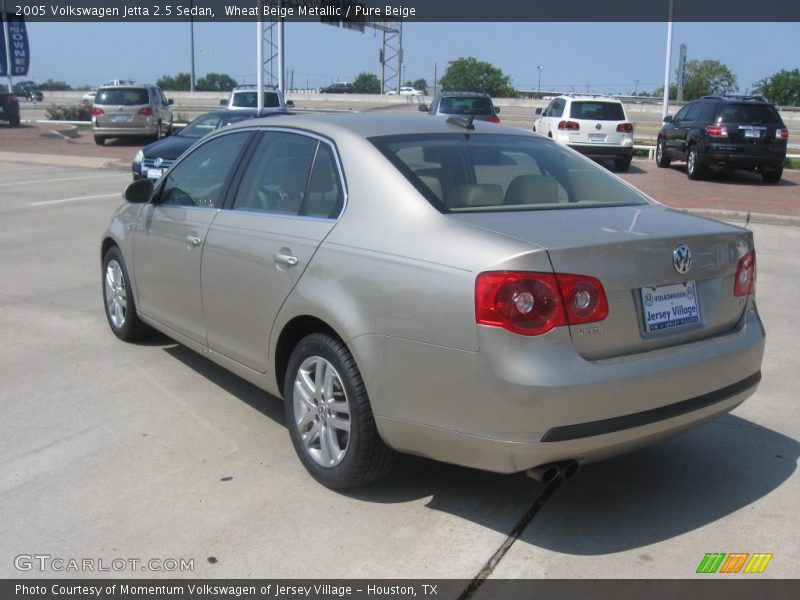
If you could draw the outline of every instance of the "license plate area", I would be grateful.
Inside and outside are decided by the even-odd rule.
[[[595,143],[604,143],[606,140],[606,135],[604,134],[589,134],[589,141]]]
[[[746,129],[745,131],[744,129],[744,138],[760,139],[761,132],[757,130]]]
[[[146,174],[147,178],[156,180],[160,178],[163,173],[163,169],[153,168],[148,168],[146,172]]]
[[[640,291],[641,296],[645,329],[648,333],[696,323],[700,320],[697,298],[697,288],[695,280],[689,282],[660,286],[642,287]]]
[[[114,122],[130,122],[132,119],[132,115],[112,115],[111,117],[111,121]]]

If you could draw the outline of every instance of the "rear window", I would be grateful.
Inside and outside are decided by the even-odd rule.
[[[446,114],[459,115],[469,115],[476,114],[480,115],[487,114],[493,114],[493,110],[491,100],[486,97],[443,97],[440,101],[438,112]]]
[[[237,107],[257,108],[257,92],[253,91],[249,92],[234,92],[232,106]],[[280,107],[280,101],[277,93],[273,92],[264,92],[264,107],[269,108]]]
[[[648,204],[645,197],[592,162],[551,141],[526,136],[479,134],[419,134],[377,137],[369,139],[435,207],[444,213],[459,212],[518,211]]]
[[[179,132],[180,137],[193,138],[200,138],[221,127],[250,118],[250,115],[208,115],[199,118],[192,122]]]
[[[616,102],[573,102],[571,105],[570,114],[570,118],[581,119],[619,121],[625,120],[625,117],[622,105]]]
[[[753,124],[760,123],[783,123],[773,106],[760,104],[726,104],[720,106],[718,122],[745,123]]]
[[[117,89],[100,90],[97,94],[95,100],[95,104],[108,104],[130,106],[148,104],[149,98],[147,89],[137,88],[115,88]]]

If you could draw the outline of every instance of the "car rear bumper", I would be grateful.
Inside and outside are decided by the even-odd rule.
[[[757,389],[764,348],[764,331],[754,305],[750,307],[734,330],[712,338],[663,349],[599,361],[586,361],[574,351],[568,332],[556,330],[538,338],[524,338],[497,328],[479,327],[480,349],[477,353],[449,350],[387,337],[363,336],[350,342],[365,377],[379,429],[386,442],[397,450],[457,464],[499,472],[516,472],[547,463],[568,460],[590,462],[632,450],[683,431],[733,409]]]
[[[747,146],[736,144],[710,144],[705,147],[705,151],[698,154],[699,163],[705,166],[725,166],[731,168],[745,169],[768,168],[772,169],[781,167],[785,163],[786,148],[781,146],[775,148],[768,146],[759,147],[751,145]]]
[[[93,127],[93,135],[97,136],[114,137],[137,136],[137,137],[152,136],[156,134],[157,130],[157,124],[140,127]]]
[[[632,157],[633,151],[633,146],[611,145],[587,144],[577,144],[571,143],[567,146],[579,152],[587,157],[604,159],[617,158],[625,158]]]

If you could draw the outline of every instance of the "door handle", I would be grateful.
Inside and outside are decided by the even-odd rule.
[[[280,250],[273,255],[273,259],[277,264],[282,265],[286,267],[293,267],[297,265],[299,261],[298,258],[290,254],[285,253]]]
[[[193,248],[197,247],[202,243],[203,239],[199,237],[191,234],[186,237],[189,248]]]

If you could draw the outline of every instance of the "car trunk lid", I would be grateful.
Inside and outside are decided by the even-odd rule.
[[[599,279],[603,285],[609,305],[608,317],[601,322],[569,327],[573,342],[578,352],[587,359],[595,360],[636,353],[709,337],[730,330],[738,323],[748,298],[734,296],[733,289],[738,260],[753,247],[751,232],[714,221],[691,216],[656,205],[643,205],[633,207],[591,208],[495,213],[464,213],[450,216],[460,221],[546,248],[555,273],[588,275]],[[674,263],[674,252],[681,245],[688,246],[692,256],[691,269],[679,274]],[[651,328],[646,325],[647,310],[671,313],[669,317],[655,317]],[[699,313],[686,315],[692,302]],[[662,321],[670,325],[656,329]]]

